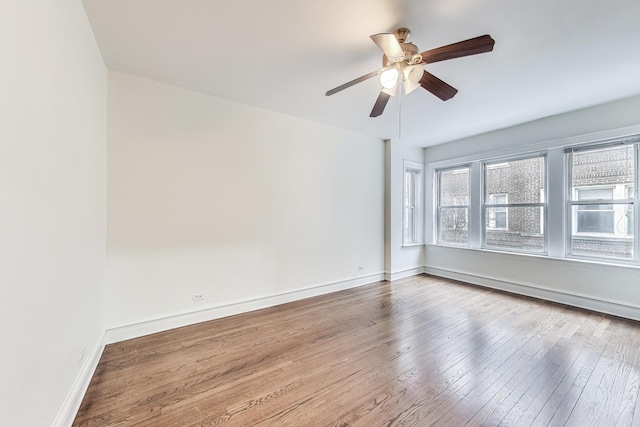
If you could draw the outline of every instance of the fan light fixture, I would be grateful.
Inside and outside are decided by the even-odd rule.
[[[377,117],[382,114],[389,99],[397,94],[397,86],[400,81],[405,95],[421,87],[444,101],[448,100],[455,96],[458,90],[425,70],[423,66],[433,63],[492,51],[495,42],[488,34],[426,51],[420,52],[417,46],[409,42],[410,32],[407,28],[401,28],[392,33],[383,33],[372,35],[371,39],[383,52],[382,64],[383,68],[364,75],[332,89],[326,92],[325,96],[330,96],[361,82],[377,76],[383,88],[380,92],[369,117]]]
[[[379,78],[380,82],[385,89],[391,89],[395,87],[397,83],[399,74],[397,68],[386,68],[381,71]]]

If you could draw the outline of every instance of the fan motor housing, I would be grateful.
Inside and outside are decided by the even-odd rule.
[[[401,42],[400,45],[402,48],[406,58],[402,62],[406,61],[407,64],[412,65],[422,62],[422,58],[416,45],[412,43],[407,43]],[[386,55],[383,54],[382,61],[382,66],[385,67],[390,65],[390,62]]]

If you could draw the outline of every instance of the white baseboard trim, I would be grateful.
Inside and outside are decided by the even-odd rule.
[[[101,334],[95,343],[79,372],[52,425],[54,427],[67,427],[72,425],[98,364],[105,347],[104,340],[104,334]]]
[[[391,282],[408,277],[413,276],[424,273],[424,267],[420,266],[422,267],[417,267],[403,270],[394,272],[390,272],[386,271],[384,273],[384,280]]]
[[[640,307],[616,301],[599,298],[583,294],[577,294],[550,288],[541,285],[529,283],[519,283],[503,280],[498,278],[474,274],[460,271],[424,266],[424,272],[428,274],[440,277],[447,278],[478,285],[555,302],[599,312],[635,320],[640,320]]]
[[[384,280],[384,273],[376,273],[340,281],[324,284],[245,300],[233,301],[218,305],[205,306],[196,310],[175,313],[118,324],[108,326],[105,333],[105,343],[108,344],[198,323],[270,307],[277,305],[356,287]]]

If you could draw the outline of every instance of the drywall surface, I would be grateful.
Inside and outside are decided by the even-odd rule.
[[[0,230],[0,341],[0,426],[46,426],[52,424],[71,391],[88,357],[102,337],[103,325],[101,296],[104,277],[106,236],[106,71],[80,1],[55,1],[36,0],[3,2],[0,18],[0,50],[3,56],[0,71]]]
[[[520,147],[525,149],[529,145],[601,132],[640,124],[640,95],[613,102],[549,117],[496,131],[426,148],[425,151],[426,161],[430,163],[472,155],[484,153],[488,155],[505,150],[509,150]]]
[[[635,318],[640,317],[640,268],[544,257],[511,254],[469,249],[450,248],[428,244],[425,255],[425,268],[427,272],[518,292]],[[500,155],[549,148],[640,132],[640,96],[585,109],[551,117],[514,127],[425,149],[425,156],[427,163],[427,241],[433,242],[434,201],[433,165],[443,166],[458,159],[466,160],[488,158]],[[554,231],[562,228],[557,224],[549,224]],[[554,177],[561,181],[564,177]]]
[[[384,142],[342,130],[246,106],[118,72],[109,72],[108,185],[108,280],[106,300],[107,329],[208,308],[383,273],[384,191]],[[193,294],[202,295],[202,299],[193,302]]]

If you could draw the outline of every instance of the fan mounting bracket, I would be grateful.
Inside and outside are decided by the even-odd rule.
[[[405,28],[400,28],[396,30],[393,33],[400,44],[408,42],[411,35],[411,33],[409,29]]]

